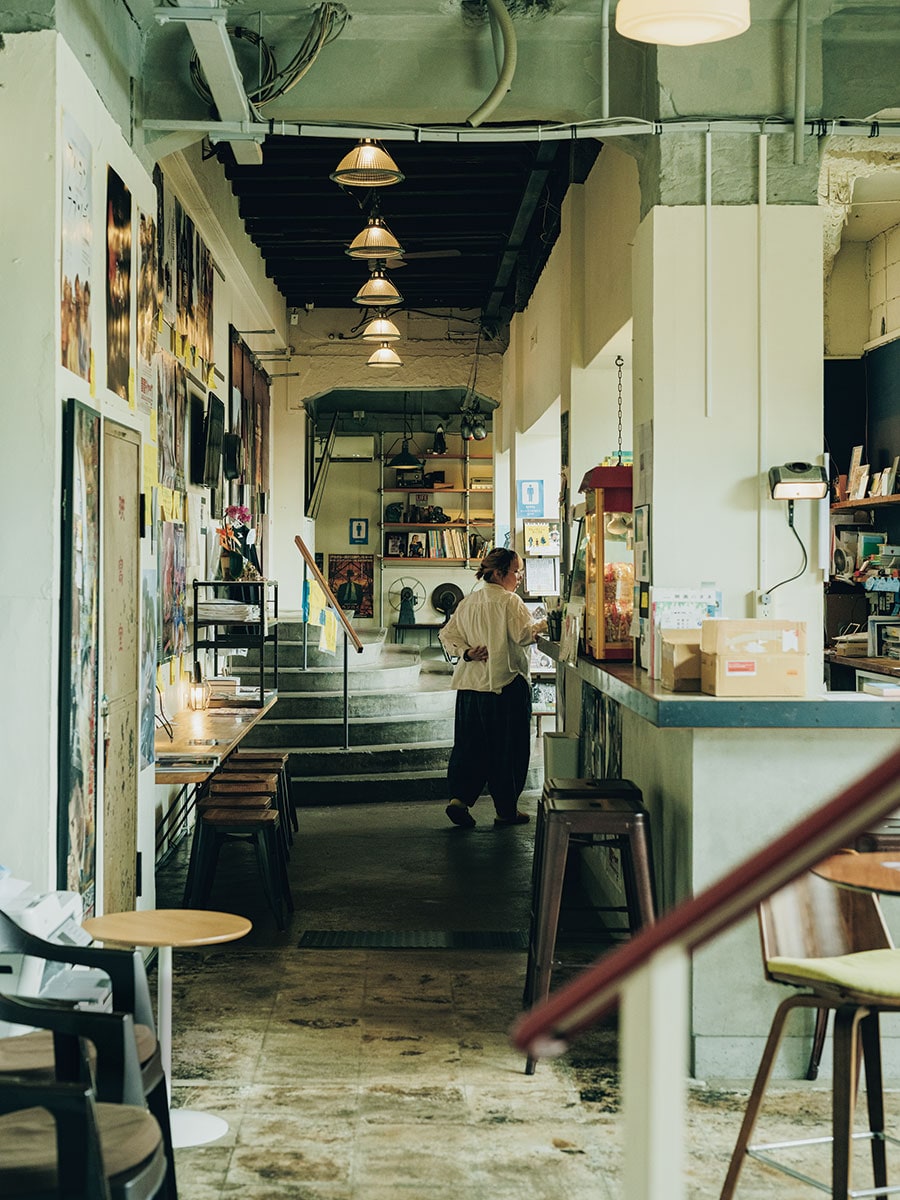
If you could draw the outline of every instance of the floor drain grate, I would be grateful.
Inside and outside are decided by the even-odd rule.
[[[298,948],[335,949],[357,948],[374,949],[415,949],[419,948],[458,949],[498,949],[522,951],[528,949],[528,934],[521,931],[466,931],[460,932],[430,931],[332,931],[309,930],[303,933],[298,943]]]

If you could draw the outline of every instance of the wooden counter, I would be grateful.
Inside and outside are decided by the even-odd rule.
[[[157,784],[178,784],[201,783],[210,777],[220,764],[242,740],[246,734],[275,704],[278,692],[266,692],[264,704],[241,704],[211,707],[202,711],[182,710],[171,719],[173,735],[171,740],[164,728],[157,727],[155,738],[156,769],[155,780]]]

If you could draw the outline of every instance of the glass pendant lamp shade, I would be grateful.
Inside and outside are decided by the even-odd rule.
[[[367,324],[361,336],[363,341],[370,342],[376,342],[382,344],[400,340],[401,335],[399,330],[393,322],[384,317],[377,317]]]
[[[349,256],[360,259],[383,260],[402,255],[403,249],[395,237],[379,217],[372,217],[366,226],[352,241],[346,251]]]
[[[750,0],[618,0],[615,18],[616,30],[620,35],[638,41],[665,45],[682,46],[713,42],[733,37],[746,31],[750,24]]]
[[[405,178],[390,155],[372,139],[364,138],[341,161],[330,177],[334,181],[343,185],[369,188],[387,186],[400,182]]]
[[[387,343],[382,343],[371,355],[367,361],[367,365],[373,367],[389,368],[401,366],[403,365],[401,358],[395,350]]]
[[[402,304],[403,298],[382,270],[377,269],[372,271],[369,279],[353,299],[353,302],[361,305],[388,306]]]

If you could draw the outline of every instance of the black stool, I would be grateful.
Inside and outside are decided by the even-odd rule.
[[[221,846],[230,840],[252,841],[266,898],[273,912],[279,930],[284,931],[286,927],[286,914],[294,911],[280,829],[280,816],[276,808],[204,808],[198,815],[194,836],[195,865],[192,878],[185,899],[185,907],[205,908],[211,891]]]
[[[299,826],[295,803],[293,799],[291,783],[288,771],[289,755],[273,750],[256,750],[239,747],[223,763],[220,770],[251,771],[260,770],[278,772],[280,781],[281,799],[279,806],[283,820],[288,824],[289,842],[293,840],[292,833],[298,831]]]
[[[547,998],[554,959],[565,870],[570,839],[583,837],[591,844],[608,845],[620,850],[626,906],[629,930],[630,934],[656,919],[650,845],[649,815],[643,805],[641,791],[629,780],[551,780],[546,781],[537,815],[532,880],[532,914],[524,998],[526,1008]],[[525,1073],[534,1073],[535,1059],[529,1056]]]

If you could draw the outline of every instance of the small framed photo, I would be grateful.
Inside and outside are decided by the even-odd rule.
[[[398,557],[403,558],[407,556],[407,552],[408,534],[404,532],[390,532],[385,535],[385,557]]]

